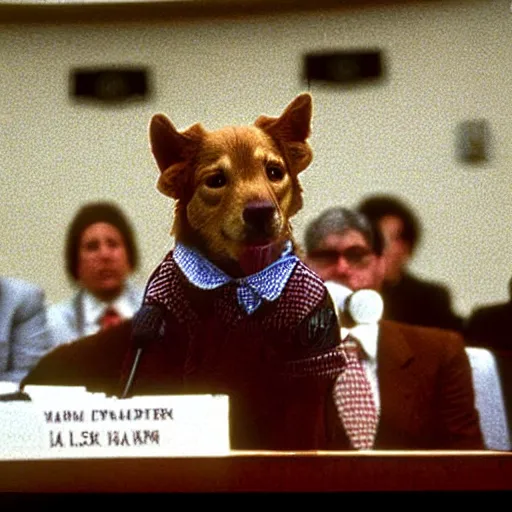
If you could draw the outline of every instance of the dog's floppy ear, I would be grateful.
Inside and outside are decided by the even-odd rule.
[[[297,173],[303,170],[308,166],[312,159],[312,152],[310,146],[306,141],[310,134],[311,127],[312,107],[312,96],[308,93],[304,93],[296,97],[286,108],[280,117],[276,118],[270,117],[263,115],[256,120],[255,125],[266,132],[283,145],[289,157],[292,168]]]
[[[204,130],[200,124],[195,124],[183,132],[179,132],[164,114],[157,114],[152,117],[149,128],[150,146],[161,174],[158,181],[157,188],[164,194],[176,199],[180,197],[183,186],[187,165],[195,152],[200,141],[204,134]]]

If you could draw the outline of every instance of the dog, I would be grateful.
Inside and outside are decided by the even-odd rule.
[[[302,207],[302,189],[297,176],[312,162],[312,150],[308,143],[312,110],[312,100],[310,94],[302,94],[295,98],[278,118],[260,116],[252,126],[232,126],[209,132],[198,123],[179,133],[166,115],[158,114],[152,118],[149,131],[152,151],[161,172],[157,187],[163,193],[176,201],[172,233],[176,240],[197,249],[220,268],[231,276],[240,277],[261,269],[273,261],[281,252],[286,241],[291,240],[295,248],[289,221]]]
[[[339,351],[339,331],[333,303],[322,281],[299,259],[289,220],[302,208],[302,190],[298,177],[312,161],[312,151],[308,141],[312,112],[312,100],[310,94],[301,94],[290,103],[279,117],[259,116],[252,126],[230,126],[208,132],[199,122],[180,132],[164,114],[153,115],[149,128],[150,147],[160,172],[156,188],[176,202],[172,231],[176,244],[152,274],[147,284],[142,308],[134,318],[133,347],[145,348],[134,384],[136,393],[155,392],[225,394],[230,396],[232,447],[248,449],[312,449],[318,445],[318,423],[324,416],[322,407],[332,380],[344,368],[345,360]],[[138,356],[130,356],[127,361],[139,361]]]
[[[323,282],[297,256],[289,221],[302,205],[302,190],[297,177],[310,163],[313,153],[308,143],[312,106],[310,95],[298,95],[278,118],[259,116],[253,126],[224,128],[209,133],[198,123],[180,133],[164,115],[153,116],[149,129],[150,146],[160,171],[158,188],[175,201],[175,215],[172,230],[177,242],[148,278],[142,307],[131,320],[71,345],[59,347],[32,375],[28,382],[64,383],[123,397],[148,395],[221,394],[229,396],[230,448],[244,450],[318,450],[329,448],[327,421],[334,381],[347,364],[339,347],[340,335],[333,303]]]

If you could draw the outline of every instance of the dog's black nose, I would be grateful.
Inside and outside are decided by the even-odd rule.
[[[268,227],[272,220],[275,212],[275,207],[270,203],[262,202],[248,204],[244,209],[243,214],[243,218],[246,224],[252,228],[259,231],[264,231]]]

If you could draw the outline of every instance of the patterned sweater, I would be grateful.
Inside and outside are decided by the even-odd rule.
[[[321,426],[316,419],[323,416],[324,401],[329,398],[333,380],[343,369],[345,362],[337,347],[340,341],[336,318],[331,300],[320,278],[298,260],[281,294],[276,300],[264,302],[250,315],[238,304],[235,281],[208,291],[191,284],[174,260],[172,250],[156,270],[148,283],[144,305],[161,307],[164,312],[164,326],[160,339],[153,340],[145,347],[132,392],[136,394],[153,392],[228,394],[230,398],[232,444],[248,449],[312,449],[321,445]],[[311,427],[297,438],[300,423],[308,422],[311,417]],[[167,379],[158,378],[164,373]]]
[[[236,281],[228,282],[214,289],[205,290],[191,283],[170,253],[156,270],[148,283],[144,306],[134,318],[117,326],[70,344],[61,345],[41,360],[21,385],[33,384],[86,386],[89,391],[120,396],[133,367],[144,309],[155,308],[162,313],[159,330],[148,329],[130,395],[226,393],[230,398],[230,431],[232,448],[248,450],[310,450],[329,449],[329,419],[334,379],[344,367],[344,358],[338,350],[339,332],[332,304],[321,280],[298,260],[293,265],[283,288],[269,300],[262,299],[250,313],[240,305]]]

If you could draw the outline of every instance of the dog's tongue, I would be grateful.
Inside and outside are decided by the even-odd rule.
[[[276,257],[275,253],[277,248],[276,244],[267,244],[269,245],[255,246],[250,246],[246,247],[240,256],[239,263],[243,271],[247,276],[258,272],[272,263]]]

